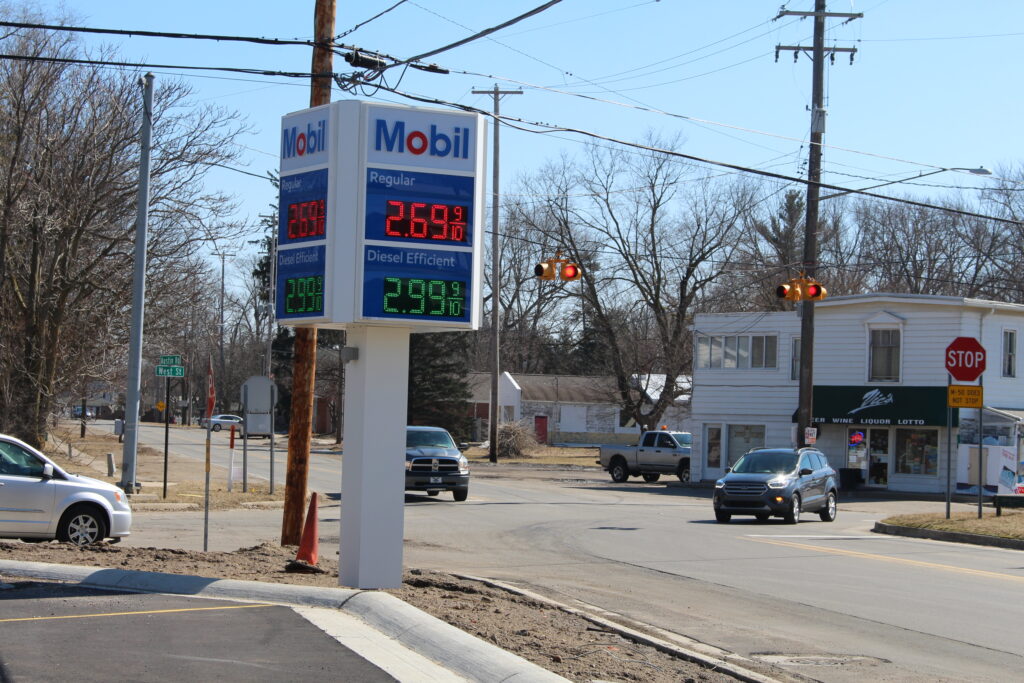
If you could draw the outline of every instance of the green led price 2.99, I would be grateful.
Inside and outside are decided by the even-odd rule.
[[[323,275],[312,276],[289,278],[285,280],[285,314],[314,313],[323,313]]]
[[[463,316],[466,298],[466,285],[465,281],[415,278],[385,277],[383,283],[383,310],[384,314],[417,315],[459,318]]]

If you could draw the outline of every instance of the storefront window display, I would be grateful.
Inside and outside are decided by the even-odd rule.
[[[938,471],[938,430],[930,429],[896,429],[896,473],[901,474],[928,475],[936,475]]]
[[[852,468],[863,468],[867,462],[867,444],[865,430],[861,429],[848,429],[848,442],[847,467]]]

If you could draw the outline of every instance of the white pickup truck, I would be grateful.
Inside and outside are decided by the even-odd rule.
[[[692,442],[692,434],[687,432],[647,431],[642,436],[639,446],[605,445],[600,447],[600,458],[597,462],[610,473],[612,480],[616,482],[625,482],[631,476],[642,476],[646,482],[656,482],[662,474],[675,474],[683,483],[690,482],[690,462]]]

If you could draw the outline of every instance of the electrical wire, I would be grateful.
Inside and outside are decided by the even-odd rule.
[[[505,115],[496,115],[489,111],[466,105],[446,101],[431,97],[416,95],[400,91],[379,85],[381,89],[415,101],[451,107],[479,114],[499,120],[507,126],[526,132],[545,134],[555,131],[573,133],[590,138],[601,140],[643,151],[685,159],[699,163],[723,167],[750,174],[803,185],[814,185],[821,189],[834,190],[887,201],[942,211],[952,214],[1017,225],[1024,225],[1024,221],[982,214],[965,210],[939,206],[909,199],[895,197],[809,180],[721,161],[713,160],[684,153],[611,137],[583,129],[527,120]]]
[[[170,32],[123,29],[113,29],[73,26],[41,24],[20,22],[0,21],[0,26],[12,28],[113,35],[154,37],[178,39],[209,40],[221,42],[244,42],[268,45],[297,45],[313,47],[319,45],[314,41],[294,39],[290,40],[273,38],[202,34]]]
[[[97,60],[6,54],[0,54],[0,59],[20,61],[115,67],[138,69],[174,69],[208,71],[219,71],[257,75],[290,77],[311,78],[318,75],[307,72],[292,72],[247,68],[175,65],[137,63],[106,60]]]
[[[362,27],[381,17],[395,9],[406,2],[408,0],[399,0],[394,4],[370,18],[335,36],[334,40],[338,40],[352,33]]]

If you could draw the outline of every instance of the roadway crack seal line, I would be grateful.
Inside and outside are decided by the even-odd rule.
[[[1024,576],[960,567],[905,558],[900,558],[856,551],[844,549],[830,548],[786,541],[772,540],[767,538],[751,537],[745,537],[750,541],[825,553],[907,565],[953,572],[989,578],[993,578],[1018,582],[1024,582]]]
[[[748,683],[780,683],[778,679],[756,672],[721,658],[710,656],[680,645],[663,640],[559,602],[533,592],[491,579],[463,574],[452,574],[457,577],[477,582],[549,605],[564,612],[578,616],[597,625],[617,633],[623,637],[654,648],[660,651],[703,666],[715,671],[720,671]]]
[[[65,615],[38,617],[4,618],[0,618],[1,623],[78,619],[91,618],[126,616],[165,614],[205,611],[231,610],[279,606],[271,604],[247,604],[243,605],[236,605],[212,607],[166,609],[162,610],[151,610],[71,615]]]

